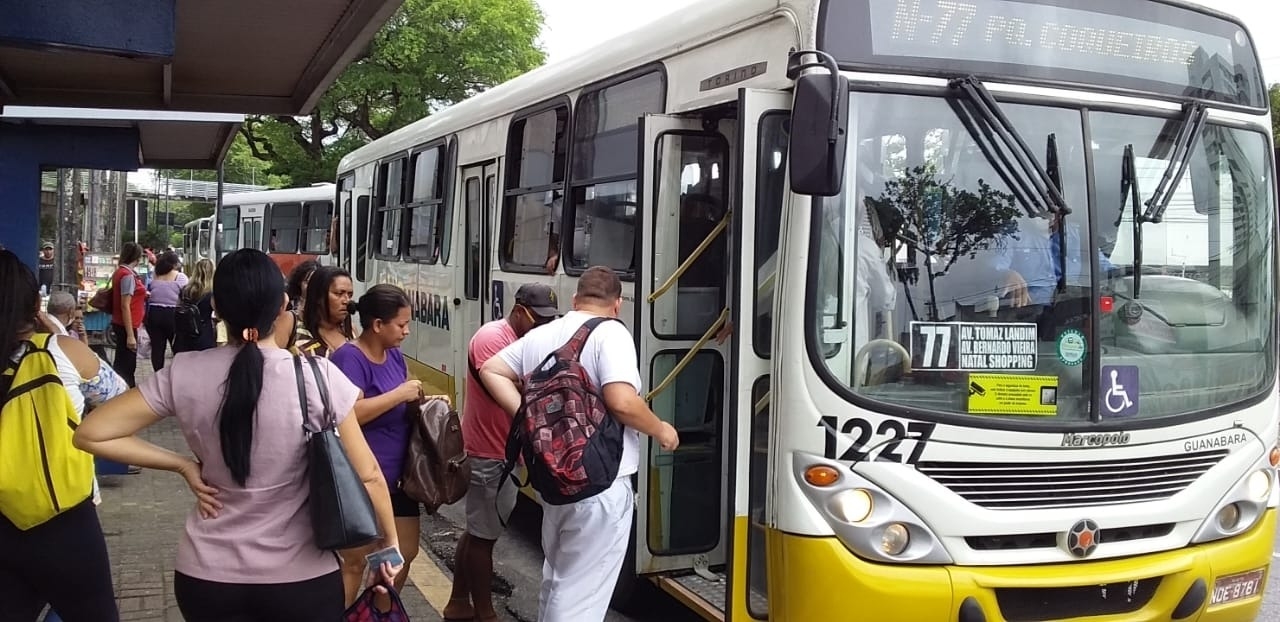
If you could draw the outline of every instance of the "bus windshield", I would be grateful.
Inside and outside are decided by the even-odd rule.
[[[831,378],[863,398],[920,412],[1055,424],[1144,419],[1204,413],[1254,397],[1268,387],[1275,373],[1274,212],[1272,171],[1266,134],[1207,122],[1191,143],[1186,172],[1174,188],[1160,222],[1145,221],[1141,216],[1169,166],[1184,115],[1161,117],[1004,102],[998,106],[1060,191],[1067,210],[1049,214],[1029,206],[1025,178],[955,96],[853,92],[850,98],[850,141],[844,194],[823,200],[816,213],[810,311],[812,348]],[[1133,187],[1137,187],[1139,223],[1134,223]]]

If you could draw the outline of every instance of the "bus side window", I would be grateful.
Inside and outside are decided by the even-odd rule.
[[[663,112],[665,108],[665,86],[662,74],[655,71],[597,90],[585,92],[579,97],[575,119],[569,213],[564,220],[573,222],[574,229],[566,245],[570,252],[565,267],[570,270],[583,270],[592,265],[606,265],[620,272],[632,272],[636,269],[634,247],[637,209],[638,119],[646,114]]]
[[[370,197],[366,195],[357,198],[355,244],[356,252],[355,256],[357,280],[363,283],[368,281],[368,268],[371,212]]]
[[[504,270],[553,274],[559,262],[561,208],[563,202],[568,116],[568,106],[557,106],[513,121],[508,140],[508,170],[500,242],[500,259]]]
[[[442,143],[413,154],[411,166],[412,178],[410,182],[411,194],[405,217],[409,224],[407,257],[413,260],[435,264],[441,259],[441,233],[440,229],[442,213],[447,207],[444,195],[443,155],[444,147]]]
[[[405,198],[405,170],[408,158],[401,157],[379,165],[377,185],[377,209],[375,229],[378,234],[378,244],[373,253],[376,258],[388,261],[398,261],[403,249]]]
[[[466,211],[465,220],[465,232],[467,247],[464,270],[466,278],[465,298],[478,301],[480,292],[482,248],[482,202],[480,177],[472,177],[466,178],[464,185],[464,203]]]
[[[301,203],[278,203],[270,206],[269,214],[270,222],[269,227],[270,233],[269,252],[290,253],[296,253],[300,251],[300,231],[303,225],[302,214],[303,208]]]

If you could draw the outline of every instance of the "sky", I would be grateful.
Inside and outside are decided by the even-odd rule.
[[[537,0],[545,16],[545,24],[540,40],[548,55],[548,61],[553,62],[569,57],[651,21],[692,4],[698,0]],[[1280,82],[1280,38],[1275,31],[1280,29],[1280,3],[1273,0],[1190,0],[1239,17],[1247,26],[1262,58],[1264,77],[1269,84]]]

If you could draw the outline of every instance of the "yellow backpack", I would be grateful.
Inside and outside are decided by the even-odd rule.
[[[10,363],[0,375],[0,482],[0,512],[21,530],[28,530],[85,501],[92,493],[94,465],[92,456],[74,447],[71,438],[81,419],[59,377],[56,362],[48,349],[49,334],[38,334],[22,344],[26,349],[16,364]]]

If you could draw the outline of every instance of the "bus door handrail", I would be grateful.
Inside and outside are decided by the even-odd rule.
[[[645,401],[650,402],[658,395],[667,389],[673,383],[675,379],[689,364],[692,360],[719,331],[728,319],[729,309],[725,308],[704,334],[689,350],[666,377],[645,396]]]
[[[652,303],[666,293],[676,284],[678,280],[691,266],[695,261],[701,257],[715,239],[726,230],[732,216],[732,210],[729,210],[719,222],[689,256],[679,265],[662,286],[654,290],[648,297],[648,302]]]

